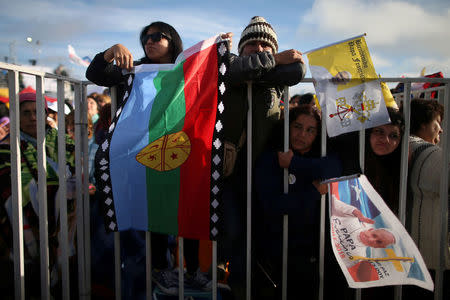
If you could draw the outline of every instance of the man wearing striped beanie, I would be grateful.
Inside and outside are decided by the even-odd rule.
[[[229,283],[237,300],[245,297],[245,237],[246,228],[245,214],[246,210],[245,205],[246,160],[246,139],[247,113],[249,109],[247,95],[247,84],[251,81],[252,93],[252,162],[254,162],[266,148],[275,125],[281,116],[280,101],[285,86],[291,86],[300,82],[304,77],[306,70],[301,53],[293,49],[278,52],[278,40],[275,30],[263,17],[255,16],[242,32],[238,47],[239,56],[230,54],[230,66],[227,78],[224,103],[224,128],[225,148],[224,169],[225,177],[223,194],[225,233],[223,239],[220,244],[219,255],[221,261],[230,261],[230,272]],[[224,36],[230,38],[233,34],[229,33]]]
[[[263,17],[255,16],[251,20],[242,33],[241,36],[238,47],[239,55],[242,56],[246,56],[252,53],[256,53],[258,49],[259,50],[266,51],[271,51],[273,54],[278,52],[278,42],[276,33],[272,27]]]

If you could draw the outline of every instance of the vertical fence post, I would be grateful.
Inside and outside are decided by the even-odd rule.
[[[364,128],[359,131],[359,160],[360,164],[361,172],[364,173],[365,167],[365,130]],[[356,289],[355,295],[355,299],[357,300],[361,300],[361,289]]]
[[[11,166],[11,186],[12,214],[13,240],[14,268],[15,300],[25,300],[25,285],[24,281],[25,277],[24,270],[24,255],[23,232],[22,197],[21,159],[20,148],[20,123],[19,84],[19,75],[18,71],[9,71],[8,75],[10,106],[10,132]]]
[[[121,300],[121,262],[120,239],[120,232],[114,232],[114,246],[115,268],[115,300]],[[117,109],[117,86],[115,86],[110,88],[111,96],[111,118],[112,120]]]
[[[179,282],[179,300],[183,300],[184,298],[184,238],[180,237],[178,237],[178,248],[179,272],[178,276]]]
[[[41,285],[41,299],[50,299],[50,286],[49,263],[49,251],[48,247],[49,243],[48,232],[47,197],[47,182],[46,177],[47,165],[45,143],[45,126],[46,122],[45,105],[45,99],[43,96],[43,91],[44,81],[42,76],[36,76],[36,104],[37,126],[37,147],[38,179],[39,226],[40,250],[40,263]]]
[[[84,299],[86,292],[86,270],[85,257],[86,259],[85,244],[86,239],[83,228],[85,221],[89,216],[84,214],[84,205],[86,205],[83,191],[84,189],[83,174],[86,178],[87,172],[82,166],[83,159],[81,155],[84,154],[82,136],[82,132],[84,125],[82,121],[81,113],[81,85],[77,84],[75,86],[75,100],[74,104],[75,110],[74,122],[75,132],[75,164],[76,168],[75,172],[76,176],[76,197],[77,233],[78,255],[77,254],[78,262],[78,284],[80,299]]]
[[[446,82],[445,87],[444,109],[443,128],[444,133],[442,136],[441,147],[442,145],[442,168],[440,186],[440,199],[441,213],[440,218],[441,226],[440,231],[439,250],[440,257],[438,269],[436,270],[435,287],[435,292],[434,299],[437,300],[444,299],[444,286],[443,282],[444,276],[444,271],[446,268],[446,253],[448,245],[448,238],[446,234],[448,230],[448,187],[448,177],[449,155],[450,145],[449,133],[450,101],[450,83]]]
[[[402,141],[402,149],[401,160],[400,175],[399,208],[398,214],[399,219],[403,226],[405,225],[406,198],[408,179],[407,181],[408,173],[408,164],[409,142],[410,120],[410,114],[411,92],[411,81],[404,84],[403,110],[405,123],[405,128]],[[394,287],[394,299],[401,300],[402,296],[402,288],[401,284]]]
[[[247,124],[247,188],[247,195],[246,228],[247,233],[246,238],[246,299],[251,300],[251,199],[252,195],[251,191],[252,166],[252,82],[247,82],[247,95],[248,101]]]
[[[282,300],[287,300],[287,291],[288,269],[288,229],[289,219],[288,215],[283,215],[283,227],[282,258]],[[284,111],[284,152],[289,151],[289,91],[288,87],[285,87],[284,92],[284,104],[285,102]],[[283,193],[288,195],[289,189],[289,176],[288,167],[283,170],[284,179],[283,177]]]
[[[151,232],[147,231],[146,233],[145,231],[146,251],[146,292],[147,298],[148,300],[152,299],[152,261],[151,254],[152,256],[151,247]]]
[[[66,169],[66,145],[65,122],[65,116],[64,111],[65,107],[64,82],[62,79],[57,79],[57,88],[58,122],[58,164],[59,190],[58,188],[60,211],[59,215],[60,225],[60,232],[61,242],[59,246],[61,247],[61,269],[62,291],[62,299],[70,299],[70,288],[69,265],[68,227],[67,200],[67,186],[66,182],[67,178]]]
[[[83,177],[83,198],[84,202],[83,209],[84,223],[82,229],[84,229],[84,239],[85,247],[84,251],[85,273],[85,293],[87,298],[90,294],[91,288],[91,245],[90,206],[89,183],[89,152],[87,108],[86,87],[84,86],[81,91],[80,97],[80,120],[82,125],[81,130],[81,139],[83,147],[83,174],[85,174]]]
[[[212,294],[213,300],[217,300],[217,241],[215,240],[213,241],[212,242]]]
[[[321,195],[320,221],[320,232],[319,265],[319,300],[322,300],[324,297],[324,284],[325,254],[325,233],[326,227],[325,229],[326,222],[325,224],[326,212],[326,195]],[[322,111],[321,126],[321,155],[322,157],[326,156],[326,151],[327,147],[326,142],[327,138],[326,127],[326,120],[325,115]],[[327,194],[330,195],[330,193]]]

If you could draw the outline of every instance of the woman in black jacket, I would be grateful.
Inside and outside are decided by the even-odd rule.
[[[157,21],[146,26],[141,30],[140,37],[141,45],[146,55],[139,60],[134,62],[133,56],[127,48],[121,44],[116,44],[103,52],[97,54],[89,66],[86,72],[86,78],[98,85],[110,87],[117,86],[118,90],[117,106],[120,106],[124,93],[125,81],[124,70],[130,71],[134,66],[142,64],[173,64],[178,56],[183,50],[182,40],[176,30],[170,25],[166,23]],[[164,234],[152,233],[152,264],[154,269],[152,275],[153,279],[163,291],[170,293],[176,293],[178,290],[177,281],[172,279],[168,266],[168,262],[166,258],[166,254],[168,247],[168,236]],[[141,276],[138,274],[145,274],[145,270],[139,262],[145,259],[145,238],[142,232],[130,230],[122,233],[122,249],[123,261],[130,262],[125,264],[129,274],[133,279]],[[136,291],[136,286],[130,287],[129,295],[125,292],[129,297],[134,298],[140,291]],[[142,282],[142,289],[145,289],[145,283]],[[194,246],[194,251],[199,248]]]
[[[176,30],[169,24],[162,22],[153,22],[142,29],[140,35],[141,45],[146,55],[139,60],[134,62],[132,55],[128,49],[121,44],[116,44],[103,52],[97,54],[89,66],[86,72],[86,78],[97,85],[110,87],[118,85],[118,102],[122,99],[124,92],[123,86],[125,78],[122,72],[122,69],[130,70],[134,66],[142,64],[153,64],[174,63],[178,55],[182,52],[183,48],[182,42],[180,37]]]

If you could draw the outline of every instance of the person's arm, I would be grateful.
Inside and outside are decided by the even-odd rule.
[[[293,155],[292,149],[287,152],[279,152],[278,154],[280,167],[286,168],[287,166],[294,174],[298,174],[302,176],[306,175],[313,180],[316,179],[327,179],[336,177],[340,176],[342,171],[342,167],[340,161],[336,155],[331,155],[324,157],[318,158],[314,158],[304,157],[297,155]]]
[[[110,87],[118,84],[123,81],[122,68],[130,70],[133,66],[133,57],[127,48],[120,44],[116,44],[105,51],[97,54],[92,61],[86,71],[86,78],[99,86],[103,86]],[[113,65],[114,60],[117,64]]]
[[[272,86],[289,85],[289,86],[297,84],[304,77],[306,70],[301,53],[296,50],[293,49],[274,54],[274,55],[268,52],[261,52],[252,54],[248,56],[238,56],[232,55],[230,61],[230,82],[233,84],[241,84],[246,81],[256,81],[260,83],[268,83]]]
[[[274,68],[269,71],[263,76],[260,78],[260,82],[264,84],[265,83],[272,85],[281,86],[292,86],[297,84],[304,78],[306,71],[306,66],[302,63],[297,62],[289,64],[283,65],[278,65]]]
[[[252,81],[259,80],[263,75],[276,66],[275,59],[273,55],[267,52],[261,52],[259,53],[251,54],[251,55],[242,57],[231,54],[230,59],[230,65],[229,80],[232,85],[238,85],[242,84],[247,81]]]

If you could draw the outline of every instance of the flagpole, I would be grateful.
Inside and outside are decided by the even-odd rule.
[[[368,34],[364,33],[363,34],[353,37],[340,41],[333,43],[320,47],[313,49],[308,51],[302,52],[303,55],[325,48],[336,45],[337,44],[344,43],[348,41],[362,37],[367,35]]]

